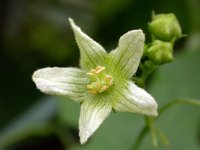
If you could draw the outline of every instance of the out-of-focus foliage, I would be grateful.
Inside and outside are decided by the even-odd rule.
[[[0,128],[1,126],[0,138],[4,140],[10,136],[14,141],[20,141],[11,148],[15,150],[28,149],[44,149],[45,146],[49,145],[48,150],[54,149],[63,149],[64,145],[68,149],[79,150],[122,149],[126,150],[130,149],[143,124],[143,120],[142,116],[131,114],[118,114],[113,113],[105,122],[86,145],[82,146],[78,145],[77,129],[79,110],[79,104],[70,103],[70,100],[62,98],[51,98],[42,103],[39,97],[44,96],[37,90],[31,80],[31,76],[34,70],[48,66],[78,66],[79,56],[78,49],[76,46],[73,34],[68,23],[68,17],[72,17],[82,28],[85,32],[103,45],[107,49],[114,49],[119,37],[124,33],[132,29],[142,28],[146,34],[146,41],[150,40],[147,31],[147,24],[151,19],[151,13],[153,9],[157,13],[174,13],[178,19],[182,28],[184,34],[189,35],[185,38],[179,40],[175,47],[175,51],[174,62],[167,65],[161,66],[148,83],[148,89],[156,99],[160,106],[174,99],[188,97],[200,99],[199,89],[200,75],[199,63],[200,63],[200,0],[170,0],[166,1],[158,0],[83,0],[46,0],[42,1],[38,0],[2,0],[0,6],[0,32],[0,65],[1,69],[0,78],[1,83],[0,90]],[[167,148],[161,145],[158,149],[168,149],[197,150],[200,146],[200,112],[198,107],[182,105],[173,107],[167,111],[157,120],[156,125],[163,129],[170,140],[171,146]],[[141,149],[151,149],[150,137],[148,135],[142,144]],[[31,128],[39,122],[44,124],[33,130]],[[52,132],[45,133],[47,129],[45,125],[52,127]],[[30,112],[25,111],[33,105],[35,110]],[[50,109],[44,112],[38,110],[46,110],[45,108]],[[19,115],[24,117],[18,119]],[[33,104],[38,103],[37,107]]]

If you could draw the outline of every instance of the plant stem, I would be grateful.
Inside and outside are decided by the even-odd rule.
[[[189,104],[193,105],[200,106],[200,100],[192,99],[182,99],[178,100],[175,100],[168,103],[162,107],[161,107],[159,111],[159,115],[160,115],[169,108],[175,105],[180,104]]]
[[[138,150],[145,136],[149,130],[148,126],[146,124],[140,132],[138,136],[133,145],[132,150]]]
[[[146,81],[148,78],[153,72],[158,67],[149,60],[144,62],[142,63],[144,64],[140,64],[140,68],[142,72],[142,75],[139,77],[133,77],[133,81],[135,81],[137,85],[143,88],[145,87],[146,83]],[[139,134],[133,145],[132,149],[135,150],[139,149],[139,147],[141,144],[145,136],[149,131],[150,129],[151,131],[154,145],[158,145],[154,143],[157,143],[157,139],[155,137],[154,130],[152,124],[153,126],[153,120],[149,117],[145,117],[145,125]]]
[[[148,132],[149,130],[149,121],[148,117],[145,117],[145,125],[138,135],[133,145],[132,150],[138,150],[144,138]]]
[[[151,126],[153,125],[153,121],[150,117],[146,117],[146,120],[145,125],[141,131],[138,135],[138,136],[133,145],[132,150],[138,150],[145,136],[149,131],[151,129],[151,132],[155,130],[152,130],[155,127]],[[160,108],[159,112],[159,116],[160,115],[169,108],[175,105],[180,104],[189,104],[193,105],[200,106],[200,100],[192,99],[181,99],[179,100],[175,100],[171,102],[167,103],[167,104]],[[164,133],[162,133],[160,129],[157,129],[161,135],[163,140],[166,145],[169,145],[169,141],[168,140],[165,136]],[[154,144],[158,142],[157,141],[155,142],[156,137],[155,139],[154,135],[155,137],[154,133],[155,135],[154,131],[152,135],[153,135],[154,142],[153,142],[155,147],[158,144]]]

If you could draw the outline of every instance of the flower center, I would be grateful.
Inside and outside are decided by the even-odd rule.
[[[113,80],[112,76],[109,75],[104,72],[106,68],[102,66],[97,66],[96,69],[91,69],[90,72],[87,73],[87,75],[89,75],[91,83],[88,86],[87,84],[87,88],[89,92],[94,94],[101,93],[109,89],[109,87],[113,84]]]

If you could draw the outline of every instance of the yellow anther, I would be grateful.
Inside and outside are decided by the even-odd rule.
[[[101,73],[104,69],[105,71],[105,67],[101,66],[97,66],[96,69],[91,69],[90,72],[86,73],[91,76],[96,76],[94,75]]]
[[[90,89],[89,92],[93,94],[97,94],[98,92],[98,91],[94,89]]]
[[[89,75],[93,76],[94,74],[90,72],[88,72],[87,75]]]
[[[110,86],[112,85],[113,81],[113,80],[112,76],[108,75],[106,75],[105,80],[107,85]]]
[[[95,74],[96,74],[96,69],[91,69],[90,73]]]
[[[92,89],[92,85],[87,85],[87,89],[90,90]]]
[[[92,77],[90,79],[91,83],[88,85],[87,86],[88,91],[93,94],[101,93],[109,89],[109,88],[112,84],[113,83],[113,79],[112,76],[108,75],[107,74],[103,72],[106,68],[102,66],[97,66],[96,69],[91,69],[87,74]]]
[[[94,88],[93,87],[92,85],[87,85],[87,87],[88,91],[94,94],[98,93],[96,92],[98,91]]]
[[[109,87],[107,85],[103,85],[101,89],[103,91],[107,90]]]
[[[103,71],[104,69],[105,71],[105,67],[101,66],[97,66],[96,68],[96,72],[97,74]]]

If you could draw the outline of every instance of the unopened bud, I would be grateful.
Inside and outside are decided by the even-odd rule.
[[[146,54],[152,62],[159,65],[162,64],[171,62],[173,59],[173,48],[171,43],[170,42],[166,42],[158,40],[155,40],[150,47],[146,50]]]
[[[178,21],[176,17],[173,13],[168,13],[170,14],[162,14],[154,15],[152,16],[152,20],[149,24],[149,31],[158,39],[166,41],[172,41],[174,39],[180,38],[182,34],[181,28]]]

